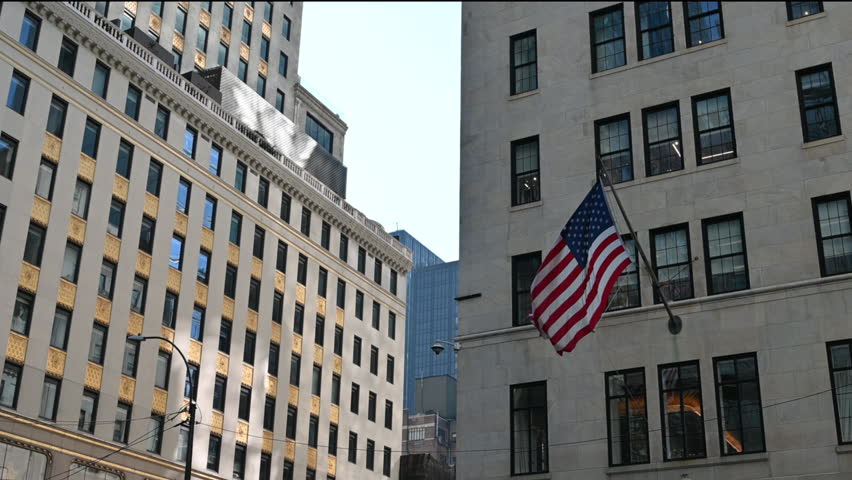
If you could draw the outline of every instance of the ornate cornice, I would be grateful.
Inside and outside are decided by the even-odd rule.
[[[331,110],[322,102],[308,90],[305,86],[300,83],[296,83],[294,86],[294,90],[295,98],[306,103],[312,110],[322,112],[323,116],[333,123],[335,127],[345,133],[348,129],[348,125],[341,119],[339,115]]]

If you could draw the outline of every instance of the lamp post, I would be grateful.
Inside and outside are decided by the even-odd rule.
[[[178,352],[185,364],[187,377],[189,378],[190,388],[189,415],[189,427],[185,465],[184,480],[191,480],[192,463],[194,432],[196,408],[195,401],[193,397],[196,391],[196,387],[190,374],[190,366],[184,354],[175,343],[166,338],[159,336],[133,336],[131,335],[126,338],[132,341],[140,342],[153,339],[164,341],[168,343]]]

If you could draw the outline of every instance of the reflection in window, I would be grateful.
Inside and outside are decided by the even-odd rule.
[[[705,457],[704,421],[700,383],[700,375],[697,361],[679,363],[659,367],[660,385],[660,400],[664,412],[663,421],[663,447],[665,460],[672,460]]]

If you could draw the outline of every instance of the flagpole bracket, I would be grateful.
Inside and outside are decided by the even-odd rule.
[[[670,316],[668,323],[668,329],[671,334],[676,335],[680,333],[682,329],[682,321],[680,317],[676,315],[672,315],[674,316]]]

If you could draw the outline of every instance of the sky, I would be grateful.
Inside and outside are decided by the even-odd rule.
[[[347,201],[370,218],[382,224],[388,232],[403,228],[447,262],[458,259],[460,23],[461,3],[341,3],[305,2],[298,71],[304,85],[347,123],[343,160],[348,169]]]

